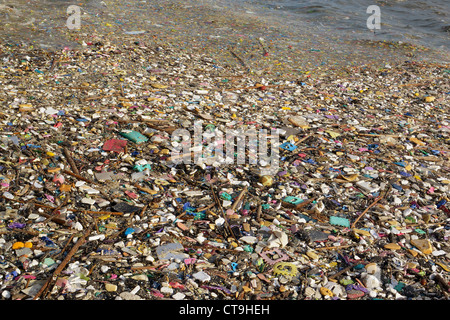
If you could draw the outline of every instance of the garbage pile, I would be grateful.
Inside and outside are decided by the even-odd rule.
[[[1,132],[0,180],[1,196],[0,279],[2,299],[93,300],[153,300],[157,299],[194,300],[258,300],[399,299],[448,300],[450,275],[449,218],[449,117],[450,69],[446,66],[409,61],[396,65],[355,66],[292,78],[252,73],[236,58],[237,66],[219,65],[204,53],[129,41],[120,46],[99,40],[87,43],[84,50],[65,50],[52,54],[33,48],[1,44],[2,66],[0,70]],[[174,150],[187,142],[176,130],[195,136],[194,127],[199,120],[204,134],[196,144],[191,139],[187,158],[199,147],[205,156],[225,141],[217,140],[210,151],[210,138],[228,130],[275,130],[280,142],[269,146],[279,152],[278,170],[263,174],[264,162],[237,164],[235,159],[173,163]],[[252,150],[247,145],[245,155],[250,157]]]

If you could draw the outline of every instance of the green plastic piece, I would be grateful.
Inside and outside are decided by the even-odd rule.
[[[404,288],[406,284],[402,282],[400,282],[393,288],[399,292],[403,289],[403,286]]]
[[[138,171],[141,172],[147,169],[151,170],[151,166],[150,164],[147,164],[143,165],[135,165],[133,168],[133,169]]]
[[[414,231],[420,234],[426,234],[426,232],[418,228],[417,228],[415,229],[414,230]]]
[[[330,216],[329,223],[332,225],[337,225],[346,227],[350,227],[350,223],[348,219],[340,217],[334,216]]]
[[[303,202],[305,200],[301,199],[300,199],[296,197],[291,196],[287,196],[287,197],[283,199],[283,201],[293,205],[297,205]]]
[[[231,195],[230,195],[226,192],[222,192],[220,195],[221,198],[225,200],[230,200],[232,199]]]
[[[353,267],[355,270],[359,270],[364,268],[366,266],[363,264],[359,264]]]
[[[342,279],[340,280],[340,284],[341,284],[345,286],[349,285],[354,283],[354,281],[350,279]]]
[[[43,262],[43,264],[49,267],[56,263],[53,259],[49,258],[45,258]]]
[[[148,141],[148,138],[136,131],[129,130],[123,131],[119,134],[137,144]]]
[[[206,218],[206,213],[203,211],[195,213],[194,221],[195,220],[201,220]]]

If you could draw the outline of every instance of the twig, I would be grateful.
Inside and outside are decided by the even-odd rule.
[[[229,232],[234,239],[237,240],[231,228],[225,215],[225,213],[220,203],[220,201],[215,193],[214,189],[212,184],[210,184],[211,189],[213,196],[214,199],[216,203],[219,207],[221,211],[223,217],[225,221],[225,224],[228,229]]]
[[[121,84],[120,86],[121,92],[121,94],[124,98],[125,96],[125,92],[124,91],[123,84]]]
[[[44,224],[48,222],[49,221],[53,220],[59,216],[55,213],[68,203],[69,199],[69,197],[66,197],[64,202],[62,203],[53,210],[47,219],[42,222]]]
[[[262,205],[260,202],[258,205],[256,216],[256,221],[259,223],[261,221],[262,209]]]
[[[295,143],[296,146],[299,146],[300,144],[313,136],[313,134],[309,134],[311,135],[308,135],[304,137]],[[294,149],[292,152],[296,152],[295,151]],[[297,152],[298,152],[298,150],[296,151]]]
[[[132,183],[133,186],[140,190],[145,192],[149,194],[153,194],[155,193],[154,191],[156,190],[153,190],[144,186],[144,187],[140,185],[137,183]]]
[[[231,210],[235,211],[238,205],[241,201],[244,195],[247,191],[248,186],[245,186],[243,190],[242,190],[237,198],[231,207]]]
[[[246,64],[243,59],[238,56],[233,50],[229,49],[230,53],[246,68],[249,70],[251,69],[246,65]]]
[[[147,203],[142,209],[140,213],[139,212],[139,217],[140,217],[142,218],[149,205],[149,203]]]
[[[344,248],[352,247],[354,245],[344,245],[340,246],[333,246],[321,247],[317,247],[313,249],[317,250],[336,250]]]
[[[336,273],[328,277],[328,279],[333,279],[348,271],[349,270],[354,267],[354,264],[350,265]]]
[[[75,174],[79,175],[79,172],[77,167],[71,155],[69,150],[65,147],[63,147],[63,151],[66,158],[69,163],[70,166],[72,170]]]
[[[37,300],[44,292],[48,290],[52,281],[56,280],[56,278],[63,270],[78,250],[81,245],[85,242],[86,237],[90,234],[92,227],[91,225],[86,231],[83,235],[72,248],[69,252],[65,258],[58,266],[55,270],[52,275],[44,284],[39,291],[34,297],[33,300]]]
[[[206,211],[210,209],[216,205],[217,204],[213,203],[205,207],[200,207],[196,209],[197,212]]]
[[[389,191],[391,187],[388,187],[384,193],[384,194],[377,197],[358,217],[353,223],[351,226],[351,229],[353,229],[358,221],[362,218],[362,216],[366,213],[382,199],[386,196]]]
[[[59,256],[61,254],[66,251],[67,248],[70,244],[75,235],[75,233],[73,233],[70,237],[63,249],[57,254],[56,253],[55,258]]]
[[[76,212],[80,212],[89,214],[104,215],[121,215],[125,214],[123,212],[119,212],[103,211],[94,211],[90,210],[76,209],[66,209],[68,210]]]
[[[121,215],[125,214],[123,212],[101,211],[96,211],[80,209],[72,208],[67,208],[68,211],[76,212],[80,212],[88,214],[109,215]],[[67,221],[63,219],[55,217],[51,215],[39,212],[38,213],[38,214],[48,218],[51,217],[53,221],[58,223],[60,224],[67,225]],[[47,205],[39,203],[33,201],[33,205],[39,207],[53,210],[57,209],[57,208]],[[26,203],[28,202],[22,200],[16,199],[15,199],[11,201],[16,201],[20,203]],[[4,199],[11,200],[3,196],[0,196],[0,197]]]
[[[52,222],[53,221],[64,226],[68,226],[68,225],[67,221],[63,219],[56,216],[56,217],[52,215],[37,211],[38,214],[47,218],[52,218]],[[34,206],[55,210],[57,208],[50,206],[46,205],[37,203],[35,201],[31,201]],[[9,201],[15,201],[24,204],[29,202],[21,200],[17,199],[14,199],[12,200],[3,196],[0,196],[0,197]]]
[[[353,229],[358,221],[362,218],[362,216],[366,213],[378,202],[383,198],[380,196],[379,196],[363,211],[353,223],[351,226],[351,229]]]
[[[50,69],[49,68],[49,73],[51,73],[54,69],[60,62],[58,58],[57,60],[57,57],[54,56],[52,62]]]
[[[79,174],[77,174],[68,170],[63,170],[63,172],[72,176],[80,180],[82,180],[91,184],[99,185],[97,184],[99,183],[90,180],[86,178],[85,178]]]
[[[445,293],[449,293],[450,291],[450,285],[443,279],[441,275],[437,274],[435,274],[435,278],[442,288],[442,289]]]

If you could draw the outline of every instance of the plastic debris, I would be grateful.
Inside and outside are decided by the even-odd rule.
[[[62,300],[219,300],[372,300],[448,300],[450,275],[449,138],[449,66],[418,59],[429,51],[410,45],[390,42],[353,40],[341,50],[334,50],[326,40],[320,49],[315,37],[299,38],[274,20],[272,25],[248,12],[226,16],[217,7],[188,3],[178,6],[148,1],[133,5],[110,1],[84,11],[83,19],[90,19],[77,34],[63,28],[40,30],[61,20],[37,2],[34,9],[49,19],[30,27],[10,21],[2,31],[0,81],[0,219],[0,281],[3,300],[37,299]],[[56,40],[65,36],[64,49],[45,50],[44,33]],[[0,5],[3,16],[20,18],[16,7]],[[27,45],[14,39],[13,30],[32,41]],[[251,137],[264,136],[268,139],[267,150]],[[152,10],[152,20],[138,15],[146,9]],[[271,152],[278,154],[276,166],[267,159]],[[236,148],[229,152],[225,148],[231,141]],[[344,48],[349,59],[341,58]]]

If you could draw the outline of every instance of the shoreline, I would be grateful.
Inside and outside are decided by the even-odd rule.
[[[228,34],[228,41],[207,37],[214,45],[195,34],[183,36],[172,30],[116,36],[83,30],[71,35],[86,45],[80,50],[49,51],[0,43],[0,67],[1,172],[1,211],[3,299],[78,300],[312,300],[408,300],[445,300],[448,292],[441,288],[449,274],[448,217],[447,200],[450,183],[449,114],[450,66],[421,60],[425,50],[406,44],[350,42],[355,51],[334,52],[331,58],[325,43],[311,39],[296,48],[276,30],[269,30],[261,44],[259,35],[241,33],[242,27],[259,30],[261,21],[238,20],[243,24]],[[172,135],[174,129],[185,129],[194,135],[194,123],[200,119],[205,133],[241,129],[280,129],[280,143],[294,143],[293,151],[280,148],[280,168],[271,176],[260,175],[261,164],[171,164],[169,159],[177,141]],[[344,54],[355,57],[349,65],[337,59]],[[219,30],[231,18],[225,17],[217,22]],[[210,146],[205,137],[201,147]]]
[[[262,16],[262,11],[255,12],[249,11],[244,7],[227,7],[227,3],[193,2],[169,2],[162,1],[150,4],[140,3],[134,10],[126,3],[120,4],[115,1],[107,1],[103,4],[92,8],[92,4],[80,7],[83,11],[80,20],[81,30],[69,30],[65,24],[69,15],[64,12],[65,6],[54,7],[54,12],[44,12],[49,9],[44,4],[36,7],[33,13],[25,11],[16,14],[15,20],[31,20],[24,23],[6,23],[2,32],[7,36],[9,30],[16,28],[23,31],[18,34],[11,34],[13,39],[26,41],[26,45],[38,46],[40,41],[49,42],[48,51],[60,50],[66,48],[83,50],[82,42],[93,42],[106,36],[118,46],[123,41],[142,41],[155,44],[152,40],[159,41],[178,50],[202,50],[212,58],[225,64],[236,59],[230,55],[229,48],[233,49],[249,64],[254,64],[256,69],[275,68],[274,60],[279,59],[281,64],[312,69],[315,64],[329,66],[372,64],[397,63],[407,60],[417,60],[442,63],[446,64],[450,63],[450,53],[408,43],[378,39],[375,33],[368,31],[365,37],[361,31],[345,34],[317,28],[306,23],[284,24],[281,15]],[[39,13],[44,16],[49,15],[49,20],[39,17]],[[265,49],[270,56],[265,56],[261,54]]]

